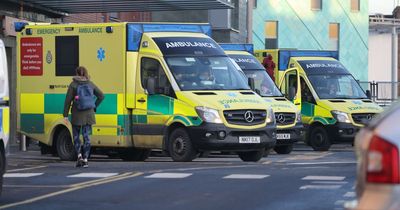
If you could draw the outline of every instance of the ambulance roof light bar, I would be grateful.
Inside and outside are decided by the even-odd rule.
[[[286,70],[288,67],[290,60],[291,57],[330,57],[339,60],[339,52],[337,51],[328,51],[308,50],[280,50],[279,53],[279,61],[278,70]]]
[[[251,54],[254,54],[254,48],[253,44],[237,44],[223,43],[219,43],[219,44],[224,50],[229,51],[245,51]]]
[[[165,23],[166,24],[158,23],[147,23],[143,24],[139,23],[128,23],[127,27],[128,35],[127,40],[128,38],[128,51],[137,51],[139,50],[142,34],[146,32],[186,32],[203,33],[211,37],[212,32],[210,24],[187,24]]]

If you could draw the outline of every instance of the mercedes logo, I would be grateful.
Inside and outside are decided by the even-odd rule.
[[[244,115],[245,120],[249,123],[253,122],[254,120],[254,114],[250,111],[246,111]]]
[[[372,118],[372,115],[370,114],[369,113],[366,117],[366,118],[369,122]]]
[[[278,122],[283,123],[285,122],[285,118],[283,114],[278,114],[277,119]]]

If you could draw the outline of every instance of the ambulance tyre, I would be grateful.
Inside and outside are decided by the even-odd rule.
[[[196,158],[197,154],[197,153],[187,132],[184,128],[177,128],[171,132],[169,138],[168,147],[169,153],[173,161],[180,162],[189,162]]]
[[[310,133],[309,140],[310,145],[313,149],[315,151],[328,151],[331,145],[327,132],[322,126],[316,126],[314,127],[313,127]]]
[[[293,144],[291,144],[289,145],[276,146],[275,145],[274,150],[277,154],[290,154],[292,152],[293,148]]]
[[[59,133],[56,138],[56,147],[58,155],[61,160],[72,161],[76,160],[77,156],[75,150],[70,133],[69,132],[67,129],[62,129]]]
[[[124,150],[120,153],[120,158],[125,161],[142,161],[146,160],[149,156],[151,151],[150,149],[129,148]]]
[[[242,161],[247,162],[256,162],[260,160],[264,155],[265,151],[265,149],[261,149],[263,150],[252,151],[244,152],[238,152],[238,155]]]

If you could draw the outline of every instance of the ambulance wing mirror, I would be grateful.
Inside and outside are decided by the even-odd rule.
[[[370,90],[366,90],[366,92],[365,93],[368,99],[371,99],[371,91]]]
[[[249,87],[253,90],[255,90],[255,83],[254,78],[248,78],[248,83]]]
[[[292,101],[295,99],[296,91],[295,87],[290,87],[288,93],[288,98],[291,102]]]
[[[147,80],[146,90],[149,96],[150,95],[154,95],[155,93],[155,88],[156,90],[155,83],[155,79],[151,77],[150,76]]]

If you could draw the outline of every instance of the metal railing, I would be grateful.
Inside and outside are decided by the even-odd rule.
[[[365,82],[361,81],[363,82],[359,82],[359,83],[364,90],[364,91],[369,90],[371,93],[371,99],[376,103],[377,103],[382,106],[387,106],[398,99],[400,97],[399,92],[400,94],[400,82],[380,81]]]

